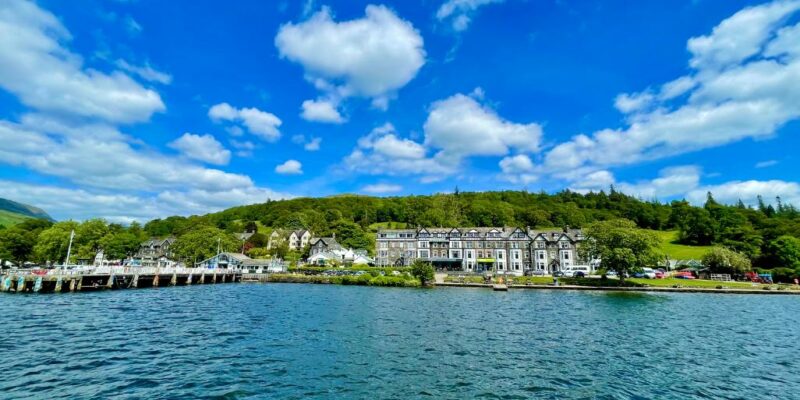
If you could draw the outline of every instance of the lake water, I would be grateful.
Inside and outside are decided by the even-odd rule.
[[[481,289],[439,288],[434,290],[286,284],[228,284],[57,295],[0,295],[3,325],[0,329],[0,398],[137,398],[421,398],[574,398],[643,399],[800,398],[800,297],[782,296],[682,294],[633,294],[531,290],[514,290],[504,293]]]

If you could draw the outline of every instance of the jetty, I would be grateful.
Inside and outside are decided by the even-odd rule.
[[[241,271],[218,268],[213,269],[205,268],[163,268],[141,267],[99,267],[90,269],[71,270],[57,269],[47,271],[43,274],[39,271],[22,270],[7,272],[0,276],[0,292],[13,293],[56,293],[130,289],[229,283],[237,283],[242,281],[242,275]]]

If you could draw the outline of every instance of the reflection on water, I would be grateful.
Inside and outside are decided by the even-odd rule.
[[[453,398],[795,398],[800,386],[795,374],[799,366],[794,347],[800,334],[800,302],[793,296],[776,296],[520,290],[498,293],[482,289],[404,289],[285,284],[245,284],[53,295],[2,295],[0,299],[4,325],[0,334],[1,398],[350,398],[408,398],[429,396]]]

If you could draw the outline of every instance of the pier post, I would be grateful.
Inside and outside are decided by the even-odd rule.
[[[154,276],[153,281],[152,287],[158,287],[159,277],[158,272],[158,270]]]
[[[177,284],[177,274],[175,273],[173,273],[170,283],[171,286],[176,286]]]
[[[192,274],[190,273],[187,278],[186,284],[189,285],[193,284],[192,283]]]
[[[62,291],[63,281],[62,277],[60,276],[58,276],[56,282],[55,291],[56,293],[60,293]]]
[[[217,281],[217,276],[216,272],[214,272],[212,280],[212,283],[216,283]]]
[[[6,292],[10,290],[12,280],[10,275],[8,276],[3,276],[2,278],[2,282],[0,282],[0,291]]]
[[[26,284],[25,277],[23,276],[19,276],[17,283],[17,293],[20,293],[25,291],[26,289]]]
[[[222,279],[222,283],[225,283],[226,279],[226,275],[228,274],[224,273],[223,272]]]
[[[83,276],[79,276],[77,281],[77,285],[76,289],[77,291],[81,291],[82,289],[82,284]]]
[[[109,289],[112,289],[113,287],[115,277],[114,274],[111,274],[109,277],[106,287]]]
[[[139,287],[138,286],[138,281],[139,275],[137,274],[135,274],[131,282],[130,287],[135,288]]]
[[[76,284],[75,279],[71,279],[69,285],[69,290],[70,292],[74,292],[76,287]]]
[[[33,288],[33,292],[37,293],[41,290],[43,283],[43,278],[44,277],[40,276],[35,279]]]
[[[200,284],[204,284],[204,279],[205,279],[204,275],[206,274],[202,273],[201,272],[201,276],[198,283]]]

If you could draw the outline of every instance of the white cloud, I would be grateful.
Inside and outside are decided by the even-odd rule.
[[[688,165],[665,168],[660,171],[657,178],[650,180],[642,180],[635,183],[623,182],[616,182],[612,173],[606,170],[594,171],[574,181],[571,186],[572,190],[583,193],[591,191],[609,190],[610,186],[614,185],[615,189],[626,194],[648,200],[654,198],[662,200],[683,195],[699,186],[701,171],[697,166]]]
[[[458,160],[452,160],[440,155],[432,157],[426,157],[426,150],[424,146],[409,139],[399,137],[392,124],[387,123],[374,129],[367,135],[358,140],[358,147],[351,152],[344,160],[344,165],[347,170],[373,175],[391,175],[395,176],[404,175],[449,175],[455,172]]]
[[[800,184],[793,182],[789,182],[778,180],[761,181],[753,180],[746,181],[732,181],[717,185],[709,185],[698,188],[689,192],[686,197],[693,204],[700,205],[705,203],[707,193],[711,192],[716,200],[723,203],[733,204],[741,200],[748,205],[757,205],[758,201],[758,196],[762,196],[765,202],[772,204],[776,197],[780,196],[783,203],[800,204]]]
[[[248,157],[252,156],[253,152],[257,146],[253,142],[245,140],[246,141],[231,140],[230,144],[237,149],[236,155],[240,157]]]
[[[787,19],[789,15],[800,9],[800,2],[778,0],[773,2],[746,8],[736,13],[716,26],[710,35],[691,38],[686,46],[693,56],[689,64],[694,68],[700,70],[719,70],[740,63],[762,51],[764,44],[774,33],[775,28],[781,23]]]
[[[512,148],[522,152],[538,152],[542,131],[541,126],[535,123],[524,124],[514,123],[501,118],[495,111],[478,103],[474,98],[459,93],[449,98],[433,103],[424,126],[426,145],[442,149],[444,153],[455,157],[474,156],[502,156],[508,154]]]
[[[394,92],[412,80],[425,61],[423,39],[410,22],[401,19],[391,10],[384,6],[368,5],[363,18],[339,22],[334,21],[330,9],[324,7],[304,22],[283,24],[274,40],[281,56],[302,65],[306,73],[306,78],[318,88],[334,98],[357,96],[373,98],[377,107],[385,105]]]
[[[172,81],[172,76],[166,73],[154,69],[149,63],[145,63],[144,65],[140,66],[133,65],[124,60],[120,59],[116,61],[115,65],[121,69],[136,75],[147,81],[160,83],[163,84],[170,84]]]
[[[318,151],[320,148],[320,146],[322,139],[318,137],[316,137],[311,139],[311,140],[304,144],[304,149],[307,151]]]
[[[436,14],[437,19],[440,21],[450,20],[454,31],[463,31],[467,29],[475,12],[480,7],[490,4],[503,2],[505,0],[448,0],[439,7]]]
[[[231,152],[223,147],[224,146],[211,135],[199,135],[188,133],[184,133],[181,137],[170,143],[169,147],[177,150],[184,154],[188,158],[205,162],[210,164],[225,165],[230,161]]]
[[[113,222],[128,223],[135,221],[145,222],[152,219],[174,215],[182,215],[203,214],[217,211],[234,206],[266,202],[269,199],[275,200],[287,198],[292,196],[256,187],[240,188],[221,191],[194,190],[184,191],[167,191],[155,194],[138,195],[116,191],[108,192],[44,185],[36,185],[20,182],[0,180],[0,197],[12,199],[41,207],[56,219],[70,218],[80,220],[101,217]]]
[[[124,21],[124,26],[130,36],[134,37],[139,35],[143,29],[141,25],[130,15],[126,15]]]
[[[529,156],[522,154],[518,154],[520,155],[504,157],[499,163],[502,173],[501,178],[510,182],[527,184],[538,180],[538,175],[534,173],[535,167]]]
[[[777,165],[779,162],[776,160],[767,160],[759,162],[755,163],[755,168],[765,168]]]
[[[279,128],[282,122],[278,117],[273,114],[254,108],[246,108],[238,109],[226,103],[219,103],[210,108],[208,114],[211,119],[216,122],[226,121],[242,123],[247,129],[251,133],[267,141],[272,142],[277,141],[281,135]]]
[[[344,122],[344,119],[331,101],[317,100],[307,100],[302,103],[302,110],[301,117],[306,120],[310,121],[339,124]]]
[[[302,165],[299,161],[295,160],[287,160],[287,161],[275,167],[275,172],[281,174],[301,174],[303,173],[302,169]]]
[[[786,123],[800,117],[800,48],[792,38],[800,36],[800,24],[781,27],[800,7],[800,1],[776,1],[742,10],[719,24],[711,35],[689,39],[688,46],[692,54],[692,73],[662,85],[656,96],[648,91],[632,95],[623,94],[616,100],[620,109],[627,112],[628,127],[619,129],[603,129],[591,135],[578,135],[571,140],[554,147],[545,157],[545,164],[550,172],[585,166],[605,167],[640,162],[726,144],[748,138],[763,138],[771,136]]]
[[[372,184],[362,187],[361,191],[363,192],[377,194],[393,193],[402,191],[402,186],[394,184],[379,183],[377,184]]]
[[[69,42],[71,35],[54,15],[38,7],[35,3],[18,0],[0,1],[0,58],[0,86],[17,96],[24,104],[43,111],[74,116],[87,117],[122,123],[145,121],[155,112],[165,111],[165,107],[159,95],[152,90],[144,88],[124,73],[117,71],[107,74],[91,69],[83,69],[81,58],[62,46],[62,42]]]

